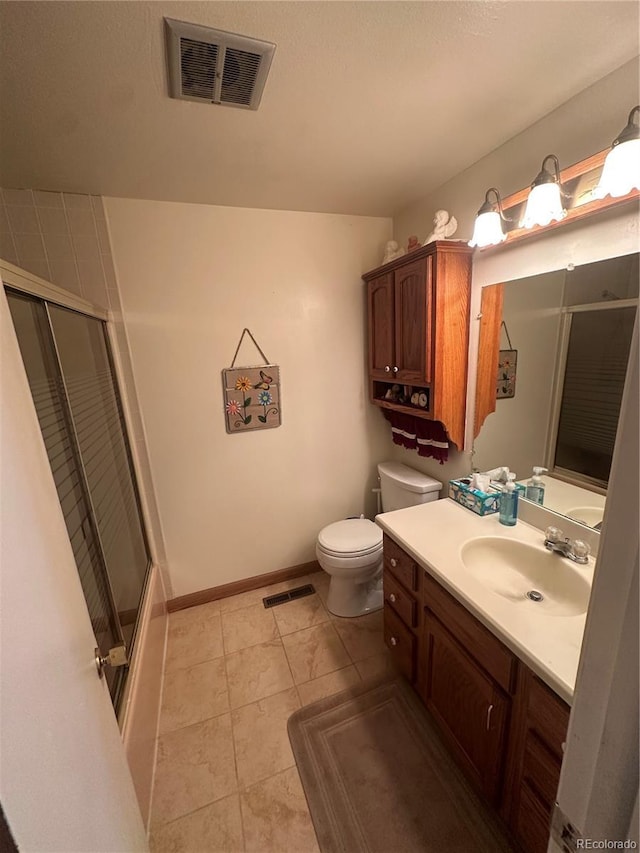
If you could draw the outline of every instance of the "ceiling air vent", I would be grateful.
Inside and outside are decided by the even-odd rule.
[[[170,94],[173,98],[219,104],[254,110],[258,108],[275,48],[274,44],[206,27],[165,18],[169,68]]]

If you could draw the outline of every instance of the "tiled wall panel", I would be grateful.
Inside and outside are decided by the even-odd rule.
[[[0,194],[0,257],[53,283],[103,308],[118,307],[110,304],[109,298],[117,289],[104,210],[101,197],[80,194],[18,189],[1,189]]]

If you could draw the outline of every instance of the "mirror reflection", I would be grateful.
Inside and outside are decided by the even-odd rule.
[[[637,309],[639,273],[638,253],[509,282],[503,285],[503,324],[500,331],[500,368],[496,377],[496,411],[488,416],[474,444],[473,469],[480,472],[507,465],[525,486],[532,478],[534,465],[548,469],[542,476],[544,489],[541,502],[548,508],[598,529],[601,523],[634,322]]]

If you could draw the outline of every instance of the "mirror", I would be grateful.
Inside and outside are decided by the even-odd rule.
[[[519,481],[525,483],[531,478],[533,466],[543,466],[550,471],[545,476],[544,506],[599,530],[605,504],[606,492],[630,344],[638,301],[639,254],[634,254],[516,280],[500,285],[503,301],[499,348],[501,369],[496,376],[496,410],[487,417],[474,444],[472,470],[484,471],[507,464]]]

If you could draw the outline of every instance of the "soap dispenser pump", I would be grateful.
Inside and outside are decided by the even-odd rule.
[[[549,470],[543,467],[537,466],[533,468],[533,475],[527,483],[525,493],[525,498],[541,505],[544,503],[544,497],[545,485],[543,480],[540,475]]]
[[[518,512],[518,493],[515,487],[515,473],[509,473],[507,476],[507,481],[503,488],[500,498],[499,511],[499,519],[500,523],[508,526],[513,526],[516,524]]]

